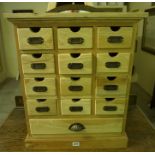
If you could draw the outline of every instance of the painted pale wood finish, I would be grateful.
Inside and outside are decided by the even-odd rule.
[[[30,124],[31,134],[70,134],[77,134],[77,132],[73,131],[69,130],[70,125],[71,125],[78,122],[79,123],[83,124],[85,128],[84,130],[78,132],[78,133],[82,134],[91,133],[120,133],[122,132],[122,128],[123,118],[101,118],[93,118],[87,119],[83,118],[71,119],[67,119],[63,118],[61,119],[31,119],[29,120]]]
[[[121,95],[125,96],[127,92],[128,78],[128,77],[129,76],[125,75],[122,74],[114,76],[116,75],[114,74],[109,76],[107,75],[102,77],[98,77],[96,81],[97,82],[96,85],[97,83],[96,93],[97,97],[99,94],[99,96],[110,95],[118,95],[123,96]],[[106,91],[105,86],[109,86],[107,85],[113,86],[113,85],[117,87],[117,89],[115,90],[107,90]],[[117,77],[113,80],[109,80],[108,77]]]
[[[133,28],[131,27],[119,27],[121,28],[117,31],[113,31],[112,32],[111,27],[98,27],[97,30],[97,47],[100,48],[131,48],[133,40],[132,35],[133,37]],[[119,36],[123,37],[123,39],[121,43],[110,43],[109,44],[108,39],[110,36]],[[118,24],[119,26],[119,23]]]
[[[77,56],[75,55],[77,54],[73,53],[58,54],[59,71],[60,74],[91,74],[92,72],[92,54],[90,53],[81,53],[83,52],[81,49],[80,53],[76,53],[80,55],[76,57],[73,57],[74,55]],[[67,66],[71,63],[74,64],[79,63],[83,65],[83,67],[79,69],[71,69]]]
[[[30,30],[32,29],[28,28],[21,28],[19,29],[18,27],[17,31],[18,33],[19,49],[22,50],[35,50],[44,49],[42,50],[47,49],[53,49],[53,32],[52,28],[40,28],[40,31],[38,32],[34,32]],[[39,44],[29,44],[28,41],[29,38],[34,38],[37,37],[41,37],[43,39],[43,43]]]
[[[75,98],[71,99],[64,99],[60,101],[61,103],[61,109],[62,115],[90,115],[91,113],[91,99]],[[73,111],[69,108],[71,107],[82,107],[82,110],[80,111]]]
[[[32,99],[31,97],[31,99],[27,99],[26,103],[27,105],[28,111],[28,115],[34,116],[45,115],[51,116],[52,115],[57,115],[57,104],[56,99],[48,98],[45,97],[41,98],[36,98]],[[45,110],[48,108],[50,109],[46,111],[41,111],[41,112],[38,111],[42,109],[40,108],[45,108]]]
[[[53,54],[44,54],[36,53],[34,54],[21,54],[22,65],[22,69],[24,74],[29,73],[54,73],[55,71],[54,57]],[[30,66],[33,64],[37,64],[35,63],[42,63],[46,65],[47,66],[43,69],[34,69]],[[40,57],[35,57],[35,55],[38,56],[36,55],[40,55]]]
[[[92,37],[93,39],[92,32],[92,28],[82,27],[84,28],[80,28],[80,30],[76,32],[71,31],[71,29],[69,28],[58,28],[58,48],[61,49],[74,49],[78,48],[76,49],[81,48],[92,48]],[[71,38],[81,38],[83,39],[83,43],[71,44],[67,41]]]
[[[63,96],[91,96],[91,81],[92,83],[91,77],[74,76],[66,77],[68,76],[60,76],[60,94]],[[78,86],[82,87],[82,90],[77,91],[73,91],[69,89],[70,86],[74,86],[77,87],[75,86],[79,87]],[[72,78],[76,78],[76,77],[80,79],[76,80],[72,80]]]
[[[37,77],[37,76],[33,78],[24,78],[25,92],[27,97],[28,96],[45,96],[43,95],[55,96],[56,94],[56,89],[55,78],[45,78],[44,77],[43,74],[41,77]],[[47,89],[47,91],[43,92],[36,92],[32,89],[35,87],[46,87]],[[45,79],[42,80],[44,81],[36,81],[35,78],[43,78]]]
[[[130,53],[115,53],[118,55],[114,56],[110,56],[110,54],[112,55],[113,53],[112,52],[110,53],[97,53],[97,73],[112,72],[125,72],[127,73],[129,69],[130,55]],[[110,62],[115,63],[115,62],[120,63],[120,66],[116,67],[116,68],[114,67],[110,68],[106,66],[106,63],[109,63],[107,62],[112,63]]]
[[[127,99],[125,98],[115,97],[117,98],[110,98],[96,99],[95,102],[95,114],[98,115],[114,115],[119,114],[123,115],[125,111],[124,112],[127,101]],[[104,110],[105,105],[107,107],[116,107],[116,110]]]

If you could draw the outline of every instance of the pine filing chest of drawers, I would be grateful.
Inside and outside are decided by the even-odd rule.
[[[25,141],[27,147],[32,149],[71,150],[93,149],[114,148],[127,147],[127,137],[125,132],[125,128],[128,104],[131,77],[133,60],[137,31],[137,25],[138,21],[147,16],[143,13],[54,13],[46,13],[44,14],[9,14],[8,18],[15,26],[17,45],[17,50],[21,80],[23,87],[23,93],[28,135]]]

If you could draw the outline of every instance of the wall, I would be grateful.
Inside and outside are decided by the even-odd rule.
[[[141,41],[143,29],[143,22],[141,22],[139,23],[138,40],[138,49],[136,54],[135,52],[135,59],[134,63],[135,65],[135,69],[137,73],[138,76],[137,79],[138,84],[149,94],[152,95],[152,93],[155,81],[155,56],[141,50]],[[144,11],[145,9],[150,7],[151,6],[151,2],[131,2],[129,5],[129,9],[130,11],[139,9],[140,11]],[[153,35],[155,35],[154,33]]]
[[[4,54],[5,58],[6,70],[7,71],[6,74],[7,77],[15,78],[18,74],[18,65],[16,53],[16,46],[14,36],[14,29],[12,24],[4,18],[1,19],[2,23],[2,30],[3,32],[2,37],[4,44],[4,48],[5,52]],[[36,12],[45,12],[47,8],[48,3],[42,2],[36,2],[38,3],[32,2],[11,2],[7,3],[5,2],[0,2],[0,12],[2,13],[6,13],[10,12],[14,9],[33,9],[35,13]]]
[[[1,19],[0,22],[0,83],[1,83],[5,80],[6,76],[6,72],[4,71],[6,71],[5,67],[5,63],[4,59],[5,61],[4,54],[4,50],[2,37],[1,24]],[[1,18],[1,13],[0,15],[0,20]]]

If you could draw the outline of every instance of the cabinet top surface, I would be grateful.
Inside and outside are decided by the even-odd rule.
[[[92,12],[93,13],[6,13],[4,16],[9,19],[26,19],[24,20],[30,19],[28,20],[33,19],[33,20],[37,19],[44,20],[42,19],[50,20],[59,19],[57,20],[64,18],[62,19],[72,18],[76,19],[78,18],[82,18],[86,19],[87,18],[92,19],[97,18],[101,18],[105,19],[110,18],[127,19],[140,19],[146,17],[147,17],[147,13],[141,12],[125,12],[127,13],[122,12],[118,13],[118,12],[113,13],[105,12],[96,13]]]

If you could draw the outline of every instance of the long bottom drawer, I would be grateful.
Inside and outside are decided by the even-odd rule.
[[[31,134],[74,134],[97,133],[120,133],[122,132],[123,118],[80,118],[78,119],[30,119],[29,122],[30,122],[30,126]]]

